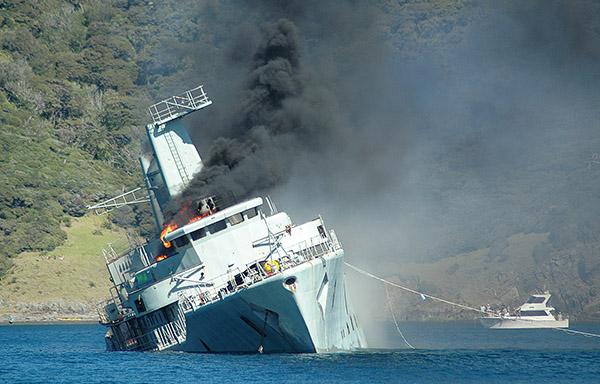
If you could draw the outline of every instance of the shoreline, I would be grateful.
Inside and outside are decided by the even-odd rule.
[[[16,320],[11,323],[7,320],[4,319],[0,320],[0,326],[23,325],[66,325],[70,324],[77,325],[85,325],[96,324],[100,325],[99,320],[95,319],[91,319],[63,319],[41,320]],[[466,319],[444,320],[401,320],[397,323],[421,323],[425,324],[442,323],[459,323],[478,322],[478,319]],[[573,324],[600,324],[600,320],[589,320],[582,319],[570,322]],[[390,321],[381,320],[377,322],[388,322]]]
[[[23,325],[54,325],[77,324],[99,324],[99,320],[85,319],[67,319],[63,320],[57,319],[52,320],[16,320],[11,323],[7,320],[0,320],[0,326]]]

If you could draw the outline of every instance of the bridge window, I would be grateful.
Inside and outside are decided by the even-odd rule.
[[[545,297],[543,297],[531,296],[527,301],[527,303],[533,304],[536,303],[542,303],[545,301]]]
[[[245,211],[242,213],[248,218],[246,219],[250,219],[258,215],[258,211],[256,207],[254,208],[252,208]]]
[[[174,240],[174,242],[177,248],[183,247],[189,243],[189,240],[187,236],[185,235],[182,236]]]
[[[140,289],[155,282],[155,280],[151,270],[149,269],[144,270],[146,271],[138,272],[135,276],[134,281],[134,285],[135,289]]]
[[[243,222],[244,218],[242,214],[241,213],[237,213],[227,218],[227,222],[228,222],[230,226],[233,226]]]
[[[547,316],[547,314],[545,311],[541,310],[527,310],[523,311],[520,311],[520,315],[523,316]]]
[[[192,240],[194,240],[194,241],[202,238],[206,236],[207,232],[206,233],[206,228],[201,228],[191,233]]]
[[[210,234],[214,234],[218,232],[227,228],[226,222],[225,220],[221,220],[219,221],[214,223],[206,227]]]

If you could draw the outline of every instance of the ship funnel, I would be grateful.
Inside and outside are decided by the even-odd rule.
[[[183,191],[196,174],[202,169],[202,161],[182,121],[182,117],[212,104],[203,89],[202,85],[180,95],[176,95],[152,105],[148,109],[153,122],[146,126],[148,138],[152,149],[151,158],[142,162],[147,185],[154,193],[154,197],[161,209],[175,196]]]

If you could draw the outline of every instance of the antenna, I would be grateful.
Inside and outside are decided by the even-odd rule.
[[[152,105],[148,109],[154,125],[161,125],[177,118],[182,117],[187,114],[203,108],[212,104],[212,102],[203,90],[203,85],[189,90],[182,94],[173,96]]]
[[[94,210],[97,215],[102,215],[107,213],[115,209],[123,206],[143,203],[150,202],[150,198],[146,190],[139,187],[132,190],[117,196],[96,204],[87,206],[87,210]]]
[[[146,188],[139,187],[112,198],[96,204],[87,206],[88,210],[93,210],[100,216],[123,206],[150,202],[153,212],[157,230],[161,230],[163,222],[162,209],[173,197],[181,193],[203,166],[202,161],[181,118],[191,113],[204,108],[212,104],[205,92],[202,84],[181,94],[173,96],[151,105],[148,109],[152,122],[146,125],[146,132],[151,148],[151,153],[149,158],[140,157],[140,162]]]

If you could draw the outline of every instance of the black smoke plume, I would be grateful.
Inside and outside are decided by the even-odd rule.
[[[188,202],[207,196],[215,195],[220,196],[233,194],[238,200],[271,188],[287,179],[291,161],[299,149],[316,149],[326,136],[331,126],[331,118],[324,111],[327,101],[301,66],[297,27],[290,20],[282,19],[276,22],[263,24],[257,41],[246,42],[256,47],[251,59],[251,68],[247,75],[246,88],[242,91],[240,104],[229,119],[231,126],[223,128],[230,136],[217,138],[213,143],[203,169],[180,196],[171,203],[166,216],[184,222],[190,213],[180,207],[185,206],[195,207]],[[239,65],[243,65],[247,60],[243,57],[238,57]]]

